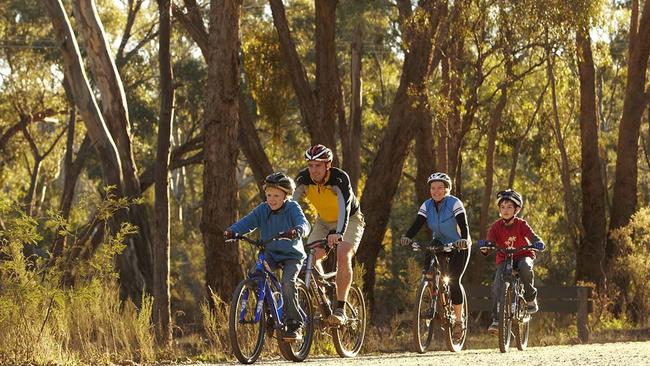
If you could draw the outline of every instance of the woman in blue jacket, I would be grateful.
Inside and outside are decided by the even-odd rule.
[[[233,238],[235,234],[246,234],[258,228],[260,229],[260,239],[264,241],[272,238],[282,232],[289,240],[279,240],[270,242],[265,248],[265,260],[272,269],[283,267],[282,282],[283,296],[285,303],[285,322],[287,328],[283,337],[286,340],[302,340],[301,328],[302,320],[298,310],[298,301],[296,289],[296,281],[303,261],[306,257],[301,238],[308,234],[310,226],[299,204],[290,199],[295,189],[295,184],[292,179],[283,173],[277,172],[265,177],[264,188],[266,200],[241,219],[225,230],[224,235],[226,239]]]
[[[450,280],[449,285],[456,318],[453,329],[454,338],[460,338],[464,329],[464,324],[462,320],[462,308],[463,302],[461,281],[469,259],[469,252],[470,240],[466,214],[463,203],[456,197],[450,194],[452,183],[450,177],[444,173],[436,172],[429,177],[427,183],[430,187],[431,198],[427,200],[421,205],[415,220],[404,236],[400,240],[401,245],[410,245],[413,238],[426,222],[433,234],[433,239],[445,244],[449,244],[461,240],[466,242],[468,249],[452,253],[449,261]],[[433,274],[427,273],[427,276],[433,277]],[[428,260],[425,268],[429,267]]]

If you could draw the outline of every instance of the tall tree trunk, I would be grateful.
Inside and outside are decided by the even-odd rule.
[[[237,192],[238,186],[236,181],[238,128],[239,122],[238,108],[239,92],[239,20],[241,8],[241,0],[211,0],[209,35],[210,52],[208,62],[208,86],[205,108],[204,135],[205,140],[204,187],[203,207],[201,227],[205,249],[206,285],[209,300],[213,291],[223,299],[229,298],[238,282],[243,276],[242,256],[238,246],[225,243],[222,232],[237,219]]]
[[[137,168],[132,154],[128,108],[124,89],[101,23],[94,0],[73,1],[73,6],[78,24],[81,28],[82,39],[87,53],[90,69],[101,95],[101,105],[103,114],[109,130],[115,142],[121,163],[124,191],[125,196],[134,198],[141,196],[140,185],[137,174]],[[144,207],[135,205],[129,208],[128,219],[140,229],[137,236],[130,238],[135,247],[139,264],[148,290],[152,288],[153,274],[151,232],[148,216]]]
[[[60,43],[64,66],[64,72],[70,84],[75,103],[78,108],[100,160],[106,183],[115,187],[114,193],[119,197],[123,196],[122,168],[118,152],[112,137],[108,130],[91,89],[84,69],[80,51],[65,10],[60,0],[46,0],[44,3],[51,18],[56,37]],[[137,262],[126,259],[134,256],[134,247],[127,241],[127,246],[118,260],[122,290],[129,295],[137,304],[141,298],[144,287],[144,278]],[[121,221],[127,218],[123,212],[117,212],[117,221]]]
[[[436,165],[435,145],[433,133],[433,124],[429,107],[426,98],[418,103],[418,116],[416,117],[419,121],[415,135],[415,153],[417,165],[415,185],[416,199],[416,204],[420,204],[430,197],[429,185],[426,184],[428,177],[434,172]]]
[[[645,91],[646,75],[650,50],[650,1],[645,1],[640,19],[639,18],[639,0],[633,0],[629,34],[627,78],[623,112],[619,128],[617,151],[615,179],[610,217],[610,230],[615,230],[628,224],[637,207],[638,152],[641,118],[649,99],[650,91]],[[612,268],[611,264],[622,254],[621,248],[609,239],[607,243],[605,268]]]
[[[339,99],[340,95],[340,81],[336,56],[336,46],[335,42],[336,36],[336,8],[339,0],[315,0],[315,23],[316,79],[316,90],[318,114],[317,126],[322,135],[316,143],[321,143],[331,148],[335,157],[338,157],[336,143],[336,125]]]
[[[533,113],[530,118],[527,126],[525,131],[521,135],[517,137],[515,145],[513,149],[511,163],[510,171],[508,181],[508,187],[514,187],[515,183],[516,173],[517,164],[520,152],[521,152],[527,137],[534,124],[536,118],[543,103],[545,94],[548,87],[548,83],[544,88],[542,92],[537,99],[536,103],[536,107]]]
[[[492,112],[489,125],[486,158],[486,162],[484,188],[480,212],[479,226],[480,238],[486,238],[488,226],[488,216],[489,208],[492,201],[492,193],[494,181],[494,158],[496,146],[497,133],[502,121],[503,112],[506,105],[508,96],[507,91],[507,87],[504,82],[500,87],[501,93],[498,101]]]
[[[315,16],[316,80],[317,91],[315,93],[311,88],[290,32],[282,0],[269,0],[276,29],[278,33],[282,53],[287,65],[300,107],[301,114],[312,144],[325,144],[334,151],[334,164],[338,163],[338,155],[336,151],[335,124],[337,113],[338,98],[340,98],[338,86],[340,82],[336,59],[335,36],[335,17],[338,0],[316,0],[315,5],[316,12]]]
[[[264,199],[263,184],[265,177],[273,172],[273,168],[261,142],[257,131],[255,127],[253,114],[252,114],[243,94],[239,94],[239,115],[240,119],[238,136],[240,140],[240,147],[248,162],[255,177],[262,199]]]
[[[606,225],[605,188],[601,179],[602,175],[601,167],[602,163],[599,150],[599,142],[595,84],[595,70],[591,48],[591,42],[588,29],[582,27],[577,30],[576,37],[576,45],[577,59],[580,83],[580,119],[581,159],[582,215],[582,224],[585,230],[581,233],[580,246],[576,258],[576,281],[586,281],[596,283],[600,288],[603,284],[605,273],[603,266],[607,236]]]
[[[351,51],[350,78],[351,85],[349,125],[340,117],[342,127],[340,128],[341,140],[343,148],[343,168],[349,175],[351,184],[355,193],[358,194],[358,184],[361,173],[360,158],[362,125],[361,121],[362,109],[362,67],[363,45],[363,31],[360,23],[355,28],[354,37],[350,47]]]
[[[255,127],[255,117],[251,111],[249,105],[246,101],[248,97],[241,93],[239,97],[239,115],[240,119],[238,136],[240,140],[241,149],[245,156],[257,181],[262,197],[263,197],[262,185],[263,179],[273,171],[270,161],[264,150]],[[203,24],[198,5],[195,0],[185,0],[186,7],[188,11],[186,15],[177,7],[173,7],[174,16],[179,19],[181,24],[187,31],[199,47],[207,64],[209,57],[208,33]]]
[[[171,134],[174,112],[173,108],[174,100],[173,75],[170,49],[171,27],[171,0],[158,0],[160,25],[159,30],[159,63],[160,85],[160,112],[158,130],[155,181],[155,222],[153,254],[154,271],[153,276],[153,319],[157,327],[158,340],[165,345],[171,345],[172,336],[171,325],[170,280],[170,259],[169,186],[169,170]]]
[[[409,24],[409,28],[404,31],[407,46],[399,85],[387,125],[376,155],[362,195],[362,206],[367,215],[365,232],[357,254],[358,259],[365,267],[364,286],[371,310],[374,304],[375,267],[388,221],[393,199],[397,188],[408,146],[414,135],[418,123],[416,109],[421,95],[426,95],[426,87],[432,55],[433,42],[439,22],[438,11],[441,3],[433,0],[421,0],[412,17],[413,22],[403,21],[404,25]],[[410,9],[410,4],[400,0],[400,14],[404,13],[403,9]]]
[[[563,190],[563,194],[565,213],[565,218],[570,239],[574,249],[577,254],[578,248],[578,237],[580,230],[577,220],[577,210],[575,205],[575,201],[573,197],[573,191],[570,180],[570,167],[561,127],[557,102],[556,83],[554,73],[554,63],[552,59],[551,51],[547,50],[546,60],[547,64],[547,75],[551,89],[551,98],[553,113],[553,121],[551,128],[554,134],[558,149],[560,153],[560,161],[558,165],[560,172]]]

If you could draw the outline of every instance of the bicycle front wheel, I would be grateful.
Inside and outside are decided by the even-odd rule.
[[[527,347],[529,336],[529,328],[531,316],[527,312],[527,303],[522,296],[518,296],[517,318],[514,322],[514,333],[515,343],[518,349],[522,351],[526,349]]]
[[[502,353],[507,352],[509,348],[512,329],[512,319],[513,297],[513,291],[511,286],[507,286],[504,290],[499,305],[499,325],[498,330],[499,348]]]
[[[293,342],[287,342],[282,339],[281,335],[278,336],[278,340],[280,351],[284,358],[290,361],[298,362],[302,362],[308,357],[313,339],[313,335],[314,331],[313,326],[313,308],[310,296],[303,281],[298,279],[296,286],[296,290],[298,295],[298,302],[302,311],[303,321],[303,325],[302,329],[303,333],[303,337],[301,341]]]
[[[351,286],[346,304],[347,322],[333,330],[333,342],[336,350],[340,357],[353,357],[357,355],[361,348],[365,337],[366,323],[366,312],[365,303],[362,292],[357,286]]]
[[[462,314],[461,319],[463,323],[463,330],[460,337],[455,338],[453,334],[453,324],[449,323],[445,330],[445,342],[448,350],[452,352],[459,352],[463,349],[466,338],[468,326],[468,307],[466,294],[464,289],[461,284],[461,289],[463,302],[462,307]]]
[[[256,313],[256,307],[258,300],[258,286],[256,282],[252,280],[245,280],[240,282],[233,294],[230,305],[229,324],[229,333],[232,351],[236,358],[243,364],[249,364],[255,362],[260,355],[263,347],[265,334],[266,322],[264,309],[260,309],[259,319],[255,321]]]
[[[422,280],[418,289],[415,302],[414,335],[414,343],[416,352],[421,353],[425,353],[431,344],[434,337],[434,322],[435,306],[437,299],[433,294],[435,290],[434,285],[431,281]]]

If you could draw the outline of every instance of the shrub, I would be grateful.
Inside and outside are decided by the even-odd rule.
[[[650,326],[650,283],[647,279],[650,272],[650,207],[646,207],[639,210],[632,218],[629,224],[612,232],[611,237],[622,249],[624,254],[618,259],[616,264],[617,268],[624,269],[629,279],[627,291],[628,308],[633,318],[637,320],[639,326]]]

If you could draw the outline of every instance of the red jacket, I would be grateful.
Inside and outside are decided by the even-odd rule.
[[[505,222],[501,218],[491,225],[487,236],[487,240],[494,242],[498,248],[511,248],[509,247],[519,248],[524,247],[540,239],[533,231],[525,220],[515,217],[512,221],[511,225],[506,226]],[[513,258],[515,260],[525,257],[535,258],[535,253],[530,250],[525,250],[515,254]],[[498,251],[496,259],[497,266],[505,260],[506,255]]]

